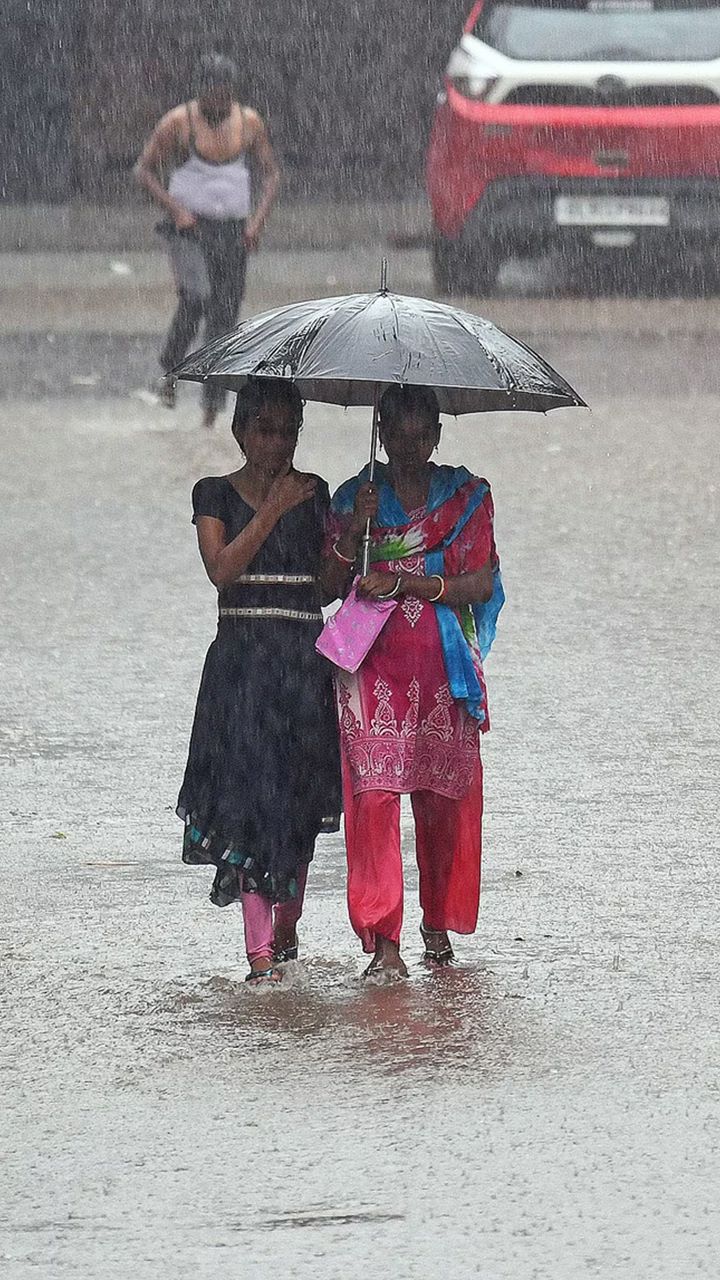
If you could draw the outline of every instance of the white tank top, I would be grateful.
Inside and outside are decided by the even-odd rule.
[[[168,186],[168,194],[190,212],[198,216],[213,219],[247,219],[251,210],[251,185],[250,174],[244,151],[227,161],[215,162],[207,160],[196,151],[194,131],[190,111],[188,107],[190,153],[187,161],[176,169],[171,176]]]

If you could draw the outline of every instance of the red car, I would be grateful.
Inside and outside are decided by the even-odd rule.
[[[624,265],[650,265],[660,275],[692,260],[703,262],[708,277],[714,268],[720,231],[720,0],[478,0],[469,16],[461,42],[451,55],[436,111],[428,154],[427,180],[433,220],[433,257],[436,286],[440,292],[481,292],[491,289],[501,260],[513,253],[536,253],[559,245],[567,255],[594,253],[621,255]]]

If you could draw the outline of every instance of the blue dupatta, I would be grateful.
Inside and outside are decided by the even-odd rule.
[[[425,519],[415,525],[410,521],[388,480],[388,467],[376,462],[375,477],[379,493],[377,525],[371,550],[371,562],[394,560],[424,552],[425,570],[428,575],[444,574],[445,551],[460,534],[489,492],[487,482],[480,480],[463,467],[437,466],[433,464]],[[452,696],[464,703],[469,713],[481,723],[487,720],[484,691],[481,679],[481,662],[489,652],[495,636],[497,619],[505,599],[498,557],[493,564],[493,590],[489,601],[455,608],[439,603],[435,606],[444,662]],[[463,487],[468,488],[467,500],[453,526],[435,545],[427,526],[433,524],[427,518],[458,494]],[[369,464],[356,476],[344,483],[333,497],[331,510],[342,517],[351,514],[359,487],[369,479]]]

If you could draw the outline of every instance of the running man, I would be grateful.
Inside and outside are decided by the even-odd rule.
[[[134,169],[136,179],[169,216],[157,228],[167,241],[179,301],[159,361],[165,373],[177,365],[194,343],[203,316],[206,342],[236,325],[244,290],[247,253],[258,248],[261,233],[279,188],[280,172],[263,120],[256,111],[236,101],[238,70],[233,60],[215,53],[201,58],[195,77],[195,99],[171,109],[157,124]],[[208,382],[203,385],[203,425],[212,427],[225,394]],[[253,210],[249,161],[256,162],[262,180],[257,205]],[[175,388],[163,381],[160,385],[160,398],[169,409],[175,405]]]

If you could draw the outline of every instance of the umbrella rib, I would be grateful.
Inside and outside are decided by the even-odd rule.
[[[510,372],[501,361],[499,357],[484,344],[482,344],[482,349],[486,357],[495,369],[500,379],[512,394],[518,390],[518,384]],[[483,321],[483,317],[474,317],[463,311],[451,311],[455,321],[459,320],[466,333],[475,340],[479,342],[476,320]]]
[[[438,358],[441,359],[441,350],[440,345],[429,323],[427,315],[423,312],[420,312],[420,317],[431,344]]]

